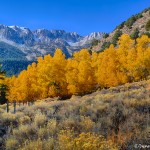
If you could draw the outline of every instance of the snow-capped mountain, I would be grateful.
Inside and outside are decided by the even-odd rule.
[[[75,46],[86,47],[90,46],[91,42],[95,39],[98,40],[102,38],[104,34],[105,33],[99,32],[95,32],[91,33],[91,34],[81,38],[80,39],[79,41],[72,43],[70,43],[71,46]]]
[[[67,32],[63,30],[56,30],[38,29],[34,31],[32,31],[28,28],[16,26],[12,26],[0,25],[0,59],[9,59],[9,57],[12,59],[18,58],[17,54],[19,51],[19,57],[21,53],[23,57],[23,58],[27,60],[35,60],[38,56],[42,56],[49,53],[52,55],[54,54],[56,48],[58,48],[62,49],[63,53],[65,53],[67,57],[71,56],[74,51],[77,51],[84,47],[84,48],[90,46],[90,43],[95,39],[101,39],[103,35],[103,33],[99,32],[94,32],[87,36],[82,36],[78,34],[75,32]],[[8,55],[11,54],[11,56]]]
[[[51,42],[48,40],[62,39],[69,42],[76,42],[82,38],[82,37],[75,32],[68,33],[63,30],[49,30],[43,29],[39,29],[34,31],[33,32],[34,36],[35,34],[36,39],[39,39],[40,41],[45,43],[46,42]]]
[[[10,26],[0,25],[0,39],[4,39],[17,43],[15,44],[20,44],[24,45],[22,44],[28,45],[32,44],[34,41],[34,36],[32,32],[27,28],[15,26]]]

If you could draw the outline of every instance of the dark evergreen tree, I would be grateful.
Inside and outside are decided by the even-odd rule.
[[[130,36],[132,39],[137,39],[139,36],[139,30],[136,28]]]
[[[150,32],[147,32],[143,33],[139,36],[141,37],[143,35],[147,35],[150,39]]]
[[[119,30],[123,28],[125,24],[125,21],[123,22],[115,28],[115,30],[118,29],[119,29]]]
[[[101,47],[100,51],[98,52],[103,52],[107,47],[108,49],[111,44],[110,42],[104,42],[102,46]]]
[[[99,40],[94,39],[91,44],[93,46],[94,46],[98,45],[99,41]]]
[[[147,30],[145,31],[150,31],[150,19],[146,24],[145,29]]]
[[[117,44],[117,42],[119,38],[122,34],[122,31],[121,30],[117,30],[114,35],[112,39],[112,43],[115,47]]]
[[[103,36],[103,38],[105,38],[109,37],[109,34],[107,33],[106,32]]]
[[[6,84],[4,82],[5,77],[5,73],[6,72],[2,71],[2,68],[1,70],[2,66],[0,66],[0,104],[4,104],[8,101],[7,100],[6,96],[8,88]]]

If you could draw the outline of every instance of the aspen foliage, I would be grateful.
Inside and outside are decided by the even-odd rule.
[[[68,85],[68,89],[70,94],[85,94],[85,93],[90,91],[94,88],[95,84],[95,77],[94,70],[92,66],[92,62],[90,53],[85,49],[83,49],[79,52],[75,52],[72,59],[68,59],[68,61],[66,69],[66,77]]]
[[[48,55],[38,58],[37,63],[32,63],[34,64],[28,66],[27,70],[22,71],[17,77],[6,78],[6,81],[9,87],[9,93],[8,97],[9,101],[15,100],[19,102],[24,101],[32,101],[49,97],[65,97],[73,95],[83,95],[91,92],[97,88],[108,88],[114,86],[121,85],[126,83],[131,82],[147,79],[150,74],[150,39],[148,36],[144,35],[140,37],[135,40],[131,39],[129,35],[123,34],[119,39],[118,46],[114,47],[114,45],[112,45],[104,51],[100,53],[93,52],[91,55],[86,48],[78,52],[75,52],[72,57],[67,59],[60,49],[56,49],[54,56]]]

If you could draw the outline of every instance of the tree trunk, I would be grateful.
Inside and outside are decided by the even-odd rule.
[[[9,111],[9,101],[7,99],[7,114]]]
[[[14,101],[14,115],[16,112],[16,101]]]

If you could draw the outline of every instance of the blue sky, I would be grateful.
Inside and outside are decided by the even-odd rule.
[[[110,32],[119,24],[126,19],[132,15],[137,13],[150,6],[150,0],[4,0],[0,2],[0,24],[11,25],[15,25],[27,27],[31,28],[33,30],[38,28],[55,29],[63,29],[69,32],[77,32],[82,35],[88,34],[92,32]]]

